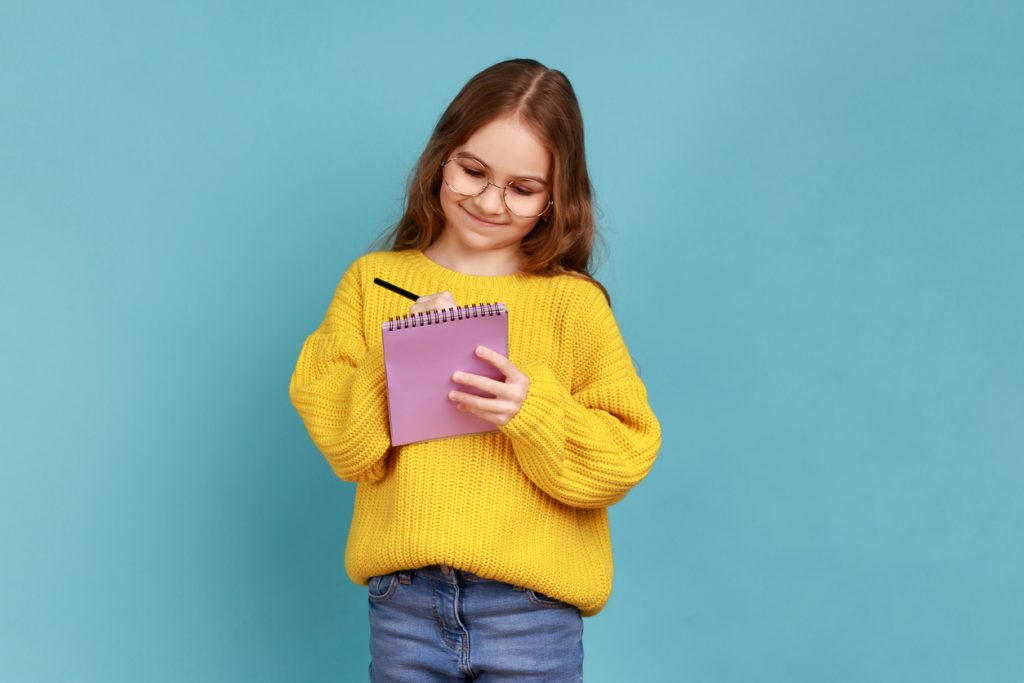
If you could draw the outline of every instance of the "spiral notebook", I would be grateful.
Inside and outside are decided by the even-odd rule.
[[[496,431],[495,425],[470,413],[458,411],[456,403],[447,398],[452,389],[490,398],[494,396],[469,385],[453,382],[451,375],[459,370],[504,381],[504,375],[491,364],[475,355],[476,346],[484,345],[508,357],[508,310],[503,302],[471,305],[390,319],[382,325],[391,443],[396,446],[434,439]]]

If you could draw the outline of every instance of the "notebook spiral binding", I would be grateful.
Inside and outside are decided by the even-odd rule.
[[[391,318],[382,326],[388,331],[403,329],[455,321],[463,319],[507,314],[507,309],[504,303],[493,303],[473,304],[412,315],[405,315]]]

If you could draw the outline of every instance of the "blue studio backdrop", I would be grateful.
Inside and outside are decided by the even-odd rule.
[[[663,447],[651,475],[610,511],[617,573],[609,606],[584,626],[587,681],[801,682],[1014,681],[1024,669],[1024,463],[1024,325],[1019,298],[1024,291],[1022,9],[1020,2],[658,2],[618,3],[74,2],[7,0],[0,7],[0,288],[4,390],[0,395],[0,679],[6,681],[363,681],[369,659],[366,592],[345,578],[343,556],[355,486],[336,480],[289,403],[286,386],[303,340],[318,324],[344,268],[400,216],[405,180],[444,106],[472,74],[504,58],[530,56],[568,74],[581,102],[607,255],[598,271],[663,427]]]

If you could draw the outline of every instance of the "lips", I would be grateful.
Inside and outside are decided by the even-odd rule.
[[[499,227],[507,224],[503,223],[496,223],[488,221],[477,216],[464,207],[461,207],[474,221],[482,225],[489,227]]]

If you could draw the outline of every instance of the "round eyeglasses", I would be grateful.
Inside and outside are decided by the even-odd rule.
[[[487,167],[480,161],[472,157],[456,155],[442,163],[442,177],[446,185],[455,193],[469,197],[481,195],[491,184],[500,189],[503,202],[510,213],[522,218],[534,218],[543,215],[553,204],[546,183],[530,178],[515,178],[503,187],[493,183]]]

